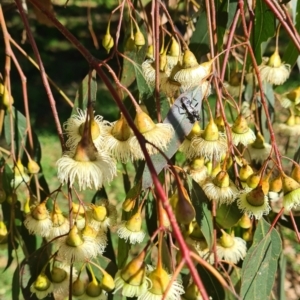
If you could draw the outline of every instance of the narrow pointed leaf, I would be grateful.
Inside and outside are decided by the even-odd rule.
[[[269,38],[274,36],[275,32],[275,17],[274,15],[265,3],[266,2],[263,0],[256,1],[255,14],[255,18],[251,40],[252,47],[254,52],[257,63],[260,64],[262,60],[262,43],[267,41]]]
[[[193,180],[189,181],[190,185],[190,189],[191,199],[196,212],[196,220],[201,229],[202,232],[208,245],[209,249],[211,249],[213,241],[213,227],[212,216],[211,212],[209,208],[209,201],[207,197],[201,187]]]
[[[289,41],[287,46],[285,49],[282,59],[285,63],[289,64],[293,67],[297,60],[300,54],[293,41],[289,38]],[[295,26],[296,32],[300,33],[300,1],[297,1],[297,6],[295,7],[292,6],[294,5],[290,5],[293,7],[293,13],[295,17]]]
[[[255,233],[253,243],[243,263],[241,279],[242,284],[241,287],[241,297],[243,300],[270,299],[272,289],[274,282],[278,264],[278,259],[282,250],[282,246],[281,239],[278,232],[273,227],[270,231],[270,225],[262,218],[258,223]]]
[[[97,87],[96,76],[96,72],[94,69],[91,73],[91,75],[87,74],[81,83],[76,93],[76,95],[74,103],[74,107],[72,113],[73,114],[77,114],[77,109],[78,107],[84,110],[86,109],[88,100],[89,98],[89,85],[90,87],[90,93],[91,101],[94,102],[96,101]]]

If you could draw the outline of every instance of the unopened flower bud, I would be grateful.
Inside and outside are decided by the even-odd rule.
[[[1,83],[0,84],[0,98],[2,101],[3,106],[7,108],[8,110],[10,107],[14,102],[14,100],[12,96],[8,94],[10,93],[9,92],[5,86]]]
[[[181,197],[179,193],[179,195],[178,200],[176,205],[175,214],[176,218],[179,223],[187,225],[191,223],[195,217],[195,210],[191,202],[188,194],[185,188],[181,186]]]
[[[8,231],[6,226],[4,222],[2,221],[0,221],[0,244],[5,244],[7,241],[8,235]]]
[[[242,218],[238,221],[240,222],[238,223],[241,228],[246,229],[250,228],[252,226],[252,222],[248,215],[247,214],[243,214]]]
[[[249,164],[247,163],[245,164],[243,164],[243,165],[239,171],[239,175],[240,179],[242,182],[246,182],[249,177],[253,174],[253,170]]]
[[[199,135],[201,133],[201,129],[199,123],[197,122],[195,122],[193,126],[191,131],[187,137],[187,139],[191,140],[193,137]]]
[[[30,174],[37,174],[39,172],[40,168],[40,167],[34,160],[30,159],[29,159],[27,167]]]
[[[84,294],[85,292],[85,283],[83,281],[78,278],[78,279],[75,280],[72,285],[72,292],[73,296],[78,297]]]
[[[272,180],[271,180],[270,184],[269,191],[279,193],[282,189],[283,184],[282,181],[281,177],[280,175],[276,177]]]
[[[145,43],[145,38],[144,36],[140,30],[137,30],[137,31],[134,36],[134,42],[136,46],[138,51],[143,47],[141,46],[144,46],[146,42]]]
[[[93,206],[93,214],[92,212],[93,219],[94,219],[99,222],[103,222],[107,216],[107,210],[105,206],[99,205],[101,206]]]
[[[300,183],[300,166],[299,164],[295,164],[293,169],[292,172],[291,177],[299,183]]]
[[[252,228],[249,228],[248,230],[243,233],[242,237],[246,242],[250,242],[253,241],[253,233]]]
[[[180,46],[176,39],[173,37],[172,36],[172,40],[169,50],[169,55],[175,57],[179,57],[180,53]]]
[[[101,282],[101,288],[107,292],[108,292],[112,291],[115,287],[114,279],[113,279],[111,275],[106,272],[106,271],[102,269],[101,271],[103,275]]]
[[[110,49],[113,48],[114,44],[114,42],[113,38],[110,33],[110,21],[108,24],[106,33],[103,38],[102,42],[102,46],[103,46],[105,50],[106,48],[107,53],[109,53]]]
[[[37,278],[35,282],[34,281],[34,286],[36,290],[40,291],[44,291],[48,289],[51,283],[47,276],[43,273],[41,273]]]
[[[56,283],[60,283],[64,281],[65,280],[67,276],[67,272],[61,268],[57,267],[53,267],[53,269],[51,271],[51,276],[52,282]]]
[[[289,126],[294,126],[295,124],[295,116],[293,115],[291,115],[287,120],[285,123]]]
[[[86,291],[85,291],[88,296],[92,297],[96,297],[101,296],[99,295],[103,292],[102,291],[100,284],[95,280],[91,280],[93,281],[89,282],[86,288]]]

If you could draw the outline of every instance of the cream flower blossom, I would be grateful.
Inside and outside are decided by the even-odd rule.
[[[128,240],[129,240],[130,244],[141,243],[145,237],[145,233],[142,229],[142,225],[141,206],[136,213],[128,220],[121,223],[117,231],[118,236],[123,239]]]
[[[84,124],[85,124],[87,116],[87,110],[82,110],[79,108],[77,108],[77,115],[72,115],[64,124],[64,129],[68,137],[66,144],[67,147],[72,150],[77,146],[82,137]],[[92,138],[93,142],[97,149],[101,149],[103,145],[104,138],[108,129],[110,125],[109,122],[103,120],[103,117],[97,114],[91,124],[91,130]]]
[[[134,258],[122,269],[117,272],[115,276],[115,287],[114,294],[121,290],[122,290],[122,296],[127,297],[138,297],[142,294],[147,291],[149,284],[149,280],[146,275],[146,265],[145,263],[146,251],[142,251],[139,255]]]
[[[270,84],[279,85],[283,84],[289,77],[290,75],[291,68],[289,64],[286,64],[282,63],[279,55],[277,49],[272,56],[270,58],[264,57],[263,60],[262,64],[258,67],[262,81],[266,81],[270,83]]]
[[[239,115],[235,121],[234,125],[231,128],[231,132],[232,140],[235,145],[242,144],[246,146],[250,143],[254,142],[256,137],[252,129],[249,128],[246,119],[241,115]]]
[[[191,51],[187,50],[186,50],[183,57],[182,68],[175,73],[173,77],[173,79],[181,84],[181,88],[184,92],[185,91],[193,87],[197,86],[203,82],[206,77],[210,74],[211,68],[212,63],[210,62],[204,63],[199,65],[194,55]]]
[[[28,182],[29,184],[30,178],[26,172],[26,170],[20,159],[18,159],[13,169],[14,173],[14,176],[12,180],[11,181],[11,186],[12,188],[16,188],[23,184],[25,184],[25,186]]]
[[[174,134],[174,130],[171,124],[161,123],[155,124],[152,120],[147,114],[142,111],[138,111],[135,119],[135,123],[137,127],[146,140],[147,141],[151,142],[154,146],[146,142],[146,148],[150,156],[158,152],[157,148],[161,150],[166,150],[170,141]],[[144,159],[144,155],[141,149],[140,144],[135,135],[131,141],[131,145],[132,149],[135,149],[135,159]]]
[[[271,208],[268,202],[268,197],[262,192],[261,187],[258,187],[248,192],[240,194],[240,195],[237,201],[238,208],[244,213],[246,213],[250,218],[255,217],[258,221],[263,215],[267,215],[270,211]],[[253,204],[250,203],[253,202]]]
[[[117,211],[115,206],[111,204],[106,200],[106,201],[102,200],[101,202],[96,205],[91,205],[87,213],[88,221],[89,225],[98,230],[102,229],[105,233],[107,231],[109,227],[112,227],[116,225],[117,221]]]
[[[290,137],[297,136],[299,136],[300,134],[300,123],[299,125],[296,121],[297,119],[293,113],[287,120],[285,123],[279,123],[281,124],[276,123],[274,124],[274,128],[279,134]]]
[[[69,220],[65,217],[59,208],[57,204],[55,204],[52,212],[50,217],[52,222],[52,226],[47,236],[46,237],[48,241],[52,240],[52,239],[66,234],[69,232],[70,228]]]
[[[43,273],[41,273],[37,278],[34,283],[30,286],[30,291],[33,295],[34,293],[38,299],[43,299],[53,292],[53,286],[52,282],[48,279],[47,275]]]
[[[118,161],[125,163],[134,159],[134,152],[135,150],[131,147],[132,131],[122,113],[120,117],[116,122],[112,123],[112,125],[107,131],[107,135],[105,139],[104,147],[108,153]]]
[[[74,262],[84,262],[88,261],[97,256],[98,252],[97,246],[94,242],[87,238],[83,238],[82,234],[75,225],[74,225],[67,236],[61,238],[57,240],[58,248],[59,246],[58,253],[58,257],[65,261],[68,265]]]
[[[78,144],[76,151],[66,153],[64,156],[57,161],[58,173],[58,179],[64,184],[70,183],[71,188],[75,182],[78,184],[80,190],[85,190],[86,188],[95,189],[100,189],[104,183],[110,183],[116,174],[116,165],[112,158],[108,155],[106,151],[97,151],[89,146],[85,148],[82,145]]]
[[[94,250],[96,253],[96,255],[101,255],[104,253],[107,243],[107,237],[104,231],[100,230],[96,230],[92,227],[90,225],[86,225],[84,229],[82,231],[82,236],[85,242],[89,242],[94,245]]]
[[[252,160],[257,163],[263,163],[269,156],[272,149],[272,146],[264,141],[264,137],[260,134],[262,133],[257,133],[256,140],[252,143],[248,145],[247,146],[247,150],[245,153],[245,159],[250,161]]]
[[[139,296],[147,291],[149,283],[147,280],[148,280],[146,276],[141,276],[143,277],[140,281],[136,282],[134,282],[132,278],[127,281],[122,278],[125,276],[122,276],[122,270],[120,270],[116,273],[115,280],[115,287],[114,294],[120,290],[122,289],[122,296],[127,297],[139,297]],[[135,275],[131,276],[134,277],[134,276]]]
[[[167,273],[164,269],[160,268],[153,269],[151,266],[148,266],[149,270],[148,277],[151,283],[147,291],[141,294],[138,298],[138,300],[161,300],[163,296],[167,300],[180,300],[183,293],[184,295],[184,289],[181,282],[177,279],[173,280],[171,287],[166,295],[164,294],[169,283],[173,275]]]
[[[202,187],[206,195],[211,201],[215,201],[218,205],[227,204],[227,205],[232,203],[236,198],[238,196],[239,192],[237,188],[233,182],[229,179],[229,177],[228,173],[224,171],[220,171],[216,176],[215,178],[208,178],[205,183],[203,183]]]
[[[279,100],[281,104],[284,108],[287,108],[297,106],[300,102],[300,87],[298,87],[294,89],[281,95],[280,94]]]
[[[235,264],[239,262],[242,258],[243,260],[246,255],[247,250],[246,241],[239,237],[233,237],[223,231],[223,233],[222,237],[218,240],[217,245],[217,256],[221,259],[223,259],[228,262]]]
[[[203,183],[204,183],[208,176],[208,170],[204,163],[205,162],[204,158],[196,158],[190,163],[189,168],[189,174],[201,187]]]
[[[47,203],[43,202],[38,204],[33,205],[30,209],[31,211],[30,213],[26,215],[24,222],[25,227],[27,228],[30,234],[36,234],[45,237],[48,235],[50,230],[52,226],[52,222],[50,218],[49,212],[46,207],[46,204]]]
[[[228,82],[224,82],[224,86],[227,90],[229,94],[233,97],[239,97],[240,94],[244,91],[245,87],[245,85],[241,83],[242,77],[241,79],[242,73],[243,72],[239,72],[233,71],[230,75],[229,81]]]
[[[287,211],[289,211],[294,208],[300,206],[300,184],[294,179],[288,176],[283,176],[282,181],[284,195],[283,200],[283,205]]]
[[[208,160],[213,160],[220,161],[222,156],[226,154],[227,150],[227,142],[224,134],[219,131],[217,126],[212,119],[211,119],[205,129],[199,135],[192,137],[191,145],[194,150],[194,157],[203,157]]]

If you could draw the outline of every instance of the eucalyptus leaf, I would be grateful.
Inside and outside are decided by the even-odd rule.
[[[298,58],[300,54],[299,51],[295,45],[291,38],[289,38],[288,44],[284,51],[282,59],[285,63],[289,64],[293,67],[297,61]],[[295,25],[296,32],[300,33],[300,2],[299,0],[297,1],[297,5],[296,7],[292,6],[293,7],[292,11],[294,16],[295,22],[294,27]]]
[[[278,264],[278,260],[282,249],[282,242],[279,233],[273,228],[263,218],[259,220],[254,236],[253,243],[246,256],[243,263],[241,278],[242,285],[241,286],[241,296],[243,300],[270,299],[272,289]]]
[[[266,4],[264,0],[256,0],[255,12],[254,10],[255,15],[254,24],[252,34],[250,39],[257,63],[260,64],[262,61],[262,46],[263,42],[266,42],[269,38],[274,36],[275,32],[275,16]],[[250,64],[250,61],[247,62]]]
[[[189,180],[189,188],[192,202],[196,212],[196,220],[206,241],[208,245],[208,248],[211,249],[213,242],[213,228],[212,215],[211,213],[209,200],[203,190],[198,183],[193,180]]]
[[[123,54],[124,54],[123,66],[122,67],[121,82],[124,86],[128,87],[135,81],[136,77],[134,64],[141,65],[145,59],[147,48],[147,32],[146,27],[144,21],[140,18],[138,14],[136,14],[137,19],[135,20],[139,22],[139,28],[142,34],[144,35],[146,43],[141,49],[137,50],[136,46],[134,45],[134,41],[131,36],[131,27],[129,23],[125,28],[125,45]]]
[[[89,72],[85,77],[80,84],[78,89],[76,93],[72,114],[76,114],[77,116],[77,108],[84,110],[86,109],[89,97],[89,86],[90,88],[90,96],[91,102],[96,102],[97,86],[96,76],[96,72],[97,71],[93,70],[90,75]]]
[[[4,120],[4,134],[7,145],[10,147],[11,143],[15,143],[16,151],[17,152],[18,152],[22,142],[25,144],[27,136],[27,122],[25,116],[16,109],[14,107],[11,111],[11,114],[6,114]],[[11,123],[10,118],[14,119],[13,120],[14,127],[13,128],[13,133],[11,130]],[[12,137],[13,135],[13,139],[12,141]]]
[[[195,55],[198,61],[200,61],[201,56],[204,55],[209,52],[210,48],[209,37],[208,32],[208,25],[206,11],[201,11],[199,14],[198,20],[197,21],[195,30],[192,36],[190,41],[189,48]]]

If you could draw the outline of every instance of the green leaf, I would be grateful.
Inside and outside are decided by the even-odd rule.
[[[253,50],[257,63],[260,64],[262,60],[262,43],[266,41],[275,34],[275,17],[273,13],[266,4],[264,0],[257,0],[255,10],[254,29],[251,40]]]
[[[274,36],[275,32],[275,17],[271,10],[269,9],[264,0],[257,0],[255,10],[255,17],[252,34],[251,39],[251,43],[255,56],[257,63],[260,64],[262,60],[262,43],[267,41],[270,37]],[[247,62],[250,63],[250,61]]]
[[[173,105],[170,109],[168,113],[164,122],[172,125],[174,129],[174,134],[169,144],[167,150],[163,152],[169,159],[174,156],[184,139],[190,132],[193,126],[186,113],[182,111],[181,104],[181,97],[187,97],[193,101],[193,105],[199,107],[199,111],[201,108],[201,102],[202,96],[200,88],[196,88],[182,94],[176,99]],[[167,165],[167,162],[163,155],[159,153],[150,157],[152,161],[157,174]],[[152,178],[148,167],[146,165],[143,175],[143,181],[142,186],[144,190],[152,185]]]
[[[147,48],[147,38],[145,38],[146,43],[138,52],[135,44],[134,46],[134,41],[131,37],[131,27],[129,23],[125,32],[125,39],[124,56],[122,72],[121,78],[121,82],[124,86],[129,87],[133,83],[136,78],[134,63],[141,65],[145,59]],[[144,37],[147,37],[147,32],[146,27],[144,21],[140,19],[137,14],[139,23],[139,27]]]
[[[17,266],[13,274],[12,283],[12,300],[19,300],[20,288],[20,270],[19,266]]]
[[[231,274],[230,275],[230,279],[231,283],[234,288],[236,292],[236,294],[239,294],[241,281],[241,269],[235,266],[232,270]],[[225,300],[235,300],[239,298],[231,291],[227,290],[226,290],[225,289],[225,293],[226,297]]]
[[[218,46],[218,50],[222,52],[223,40],[226,28],[227,29],[231,22],[228,22],[228,9],[229,1],[227,0],[225,1],[221,0],[217,0],[216,2],[215,0],[216,10],[216,16],[217,30]]]
[[[27,132],[27,124],[26,119],[24,115],[14,108],[13,108],[10,114],[5,115],[4,122],[4,132],[6,143],[10,146],[12,142],[15,143],[16,147],[16,152],[18,153],[20,147],[22,142],[24,143],[26,142]],[[11,115],[13,119],[14,129],[13,127],[14,132],[13,137],[13,142],[11,139],[11,126],[10,121]]]
[[[262,218],[259,221],[255,233],[253,243],[243,263],[241,280],[242,284],[241,289],[241,297],[243,300],[270,299],[270,296],[274,282],[276,272],[278,263],[278,259],[282,250],[282,245],[280,237],[277,231],[273,228]]]
[[[229,205],[224,204],[220,206],[217,208],[216,217],[216,222],[222,227],[220,228],[229,229],[235,225],[243,215],[237,206],[236,201]]]
[[[210,299],[218,300],[222,300],[226,297],[225,296],[224,290],[221,284],[216,278],[216,277],[209,272],[209,271],[199,264],[198,263],[197,268],[198,272],[201,279]]]
[[[121,269],[126,266],[126,263],[129,255],[129,251],[131,247],[129,243],[130,242],[127,242],[123,239],[119,238],[118,241],[118,253],[117,257],[118,265],[118,269]]]
[[[297,48],[291,38],[289,38],[289,41],[287,46],[285,49],[282,59],[285,63],[289,64],[293,67],[296,62],[299,55],[300,54]],[[296,32],[300,33],[300,1],[298,0],[297,3],[297,7],[293,9],[293,13],[295,16],[295,26]]]
[[[96,71],[94,70],[90,73],[92,74],[87,74],[81,83],[78,90],[77,90],[74,103],[74,107],[72,113],[73,114],[77,114],[77,108],[84,110],[86,109],[88,100],[89,98],[89,86],[90,88],[90,98],[92,102],[96,102],[97,86],[96,75]]]
[[[207,18],[206,11],[200,11],[199,15],[195,30],[192,36],[190,41],[189,48],[195,55],[198,61],[200,61],[201,56],[209,52],[210,48],[209,35],[208,36]]]
[[[192,202],[196,212],[196,220],[201,229],[201,231],[203,234],[208,245],[209,249],[211,249],[213,241],[213,227],[212,216],[211,212],[209,208],[209,201],[207,197],[202,189],[198,183],[193,180],[189,180],[188,182],[189,184],[189,188]]]

